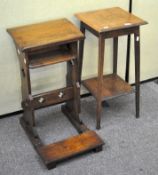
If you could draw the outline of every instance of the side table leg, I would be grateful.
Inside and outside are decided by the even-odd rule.
[[[118,37],[115,37],[113,40],[113,74],[117,74],[117,67],[118,53]]]
[[[83,61],[84,47],[84,40],[85,39],[79,41],[79,51],[78,56],[79,54],[78,59],[78,66],[79,72],[78,70],[79,77],[79,81],[81,84],[82,70]],[[85,35],[85,29],[81,21],[80,28],[81,32]]]
[[[103,80],[103,75],[104,61],[104,57],[105,41],[104,39],[100,34],[99,39],[99,51],[98,66],[98,80],[97,89],[98,87],[97,96],[97,107],[96,116],[97,114],[96,119],[97,123],[96,124],[96,129],[100,129],[101,116],[102,104],[102,96]]]
[[[136,90],[136,95],[135,93],[136,97],[135,96],[136,100],[135,98],[136,101],[135,103],[136,105],[136,118],[139,118],[140,108],[140,39],[139,28],[138,28],[135,33],[134,35],[135,47],[135,74]]]
[[[127,48],[126,61],[126,67],[125,76],[125,80],[128,84],[129,82],[129,73],[130,69],[129,71],[130,67],[130,49],[131,37],[132,36],[128,35],[127,44]]]
[[[96,129],[98,129],[98,131],[101,127],[100,124],[101,126],[100,122],[101,124],[101,117],[102,105],[101,100],[97,99],[97,107],[96,116],[97,114],[96,119]]]

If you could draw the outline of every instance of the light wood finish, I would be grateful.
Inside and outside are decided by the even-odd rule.
[[[147,22],[132,14],[131,14],[124,10],[118,7],[114,7],[114,8],[105,9],[92,11],[80,13],[76,14],[76,17],[81,21],[88,25],[91,28],[100,33],[103,32],[115,30],[122,29],[130,27],[138,26],[142,25],[147,24]]]
[[[53,45],[62,43],[75,40],[74,41],[81,39],[83,39],[83,35],[71,22],[64,18],[59,20],[54,20],[46,22],[18,27],[8,29],[7,31],[9,32],[14,39],[15,43],[22,49],[20,50],[26,50],[35,48],[40,47],[44,47],[49,45],[49,44]]]
[[[56,163],[65,159],[76,156],[77,155],[89,151],[87,150],[92,150],[96,148],[96,144],[98,147],[102,146],[103,142],[101,138],[93,131],[87,131],[82,134],[68,138],[68,139],[58,142],[42,147],[39,150],[39,154],[40,152],[41,156],[47,164],[48,168],[50,165],[48,164],[53,164],[54,162]]]
[[[126,93],[130,93],[132,91],[132,87],[121,78],[118,75],[112,74],[108,75],[103,76],[103,82],[101,92],[101,99],[102,101],[106,99],[110,98],[114,96],[118,96],[122,95]],[[83,85],[92,93],[95,98],[99,97],[98,96],[98,87],[97,89],[98,82],[98,78],[96,77],[94,78],[88,79],[84,81],[83,80]]]
[[[94,78],[83,81],[83,83],[91,93],[95,96],[97,104],[96,111],[96,129],[100,129],[101,114],[102,108],[102,102],[104,98],[110,98],[113,96],[119,96],[126,93],[131,92],[131,86],[126,83],[117,75],[118,43],[118,36],[129,35],[134,34],[135,38],[135,69],[136,89],[135,94],[136,114],[136,118],[140,117],[139,116],[140,96],[140,82],[139,84],[140,78],[140,34],[139,36],[140,25],[148,24],[147,22],[122,9],[118,7],[103,9],[94,11],[79,13],[75,15],[80,21],[80,28],[85,34],[85,30],[89,31],[93,34],[98,37],[98,74],[97,78]],[[104,56],[105,44],[105,40],[109,38],[113,38],[113,75],[103,76]],[[81,78],[82,67],[83,57],[83,52],[84,42],[80,40],[80,47],[79,45],[80,53],[79,57],[80,63],[80,80]]]

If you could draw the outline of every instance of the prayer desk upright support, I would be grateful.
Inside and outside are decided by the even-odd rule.
[[[21,74],[22,103],[22,107],[24,111],[23,116],[20,120],[21,124],[28,136],[31,142],[38,153],[43,160],[48,169],[55,167],[57,163],[64,160],[69,158],[86,152],[92,150],[98,151],[102,150],[103,141],[94,131],[90,131],[83,123],[79,118],[80,106],[80,84],[78,78],[78,42],[84,39],[83,35],[71,22],[66,19],[55,20],[36,24],[13,28],[7,30],[12,37],[16,46],[17,52],[19,58]],[[62,110],[78,131],[79,135],[71,137],[61,141],[47,145],[44,145],[38,134],[37,135],[34,113],[35,110],[39,108],[60,103],[64,103],[66,104],[62,106]],[[30,73],[30,69],[34,69],[45,66],[55,64],[61,63],[66,61],[67,65],[66,87],[48,92],[32,95],[31,88]]]

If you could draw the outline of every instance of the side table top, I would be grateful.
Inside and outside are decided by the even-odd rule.
[[[49,45],[57,44],[74,41],[84,38],[83,34],[80,31],[77,27],[68,20],[64,18],[62,19],[54,20],[40,23],[29,25],[18,27],[7,29],[8,32],[12,37],[14,41],[19,48],[24,51],[25,50],[34,48],[43,47]]]
[[[147,24],[147,22],[132,14],[118,7],[112,7],[114,8],[110,8],[98,10],[86,12],[81,13],[77,13],[75,16],[81,21],[90,27],[95,30],[99,33],[109,31],[126,28]]]

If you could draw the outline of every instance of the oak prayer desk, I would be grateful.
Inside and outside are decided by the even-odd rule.
[[[92,150],[98,151],[102,150],[103,140],[93,131],[89,130],[79,118],[80,106],[80,86],[78,74],[78,42],[84,39],[83,35],[71,22],[66,19],[55,20],[36,24],[13,28],[7,30],[12,37],[16,46],[17,53],[19,58],[21,74],[22,107],[24,112],[23,116],[20,120],[21,124],[28,136],[31,142],[38,153],[43,160],[48,169],[55,167],[57,163],[66,159],[80,154]],[[62,105],[62,111],[68,118],[78,131],[79,135],[71,137],[61,141],[47,145],[44,145],[38,134],[36,130],[36,124],[34,114],[35,110],[39,108],[60,103],[62,103],[65,102],[65,105]],[[34,69],[48,65],[61,63],[66,61],[67,65],[66,86],[67,87],[59,89],[34,95],[32,95],[30,76],[30,69]]]
[[[85,34],[85,30],[87,30],[99,38],[98,43],[99,47],[98,64],[98,76],[93,78],[89,79],[83,81],[83,85],[89,90],[96,99],[97,103],[96,119],[97,121],[96,128],[99,129],[100,127],[101,116],[102,102],[103,101],[114,96],[119,96],[131,92],[132,89],[130,85],[124,81],[121,77],[117,75],[117,68],[118,46],[118,37],[120,36],[134,34],[135,54],[135,72],[136,92],[135,90],[136,98],[136,117],[139,118],[139,106],[140,86],[140,82],[139,84],[140,78],[140,33],[139,29],[141,25],[148,24],[145,21],[133,15],[118,7],[113,7],[115,8],[103,9],[99,10],[80,13],[76,14],[76,16],[80,21],[80,27],[81,31]],[[103,75],[104,61],[105,40],[109,38],[113,38],[113,73],[109,75]],[[79,72],[80,77],[79,78],[81,82],[81,78],[82,66],[83,58],[84,40],[80,41]]]

